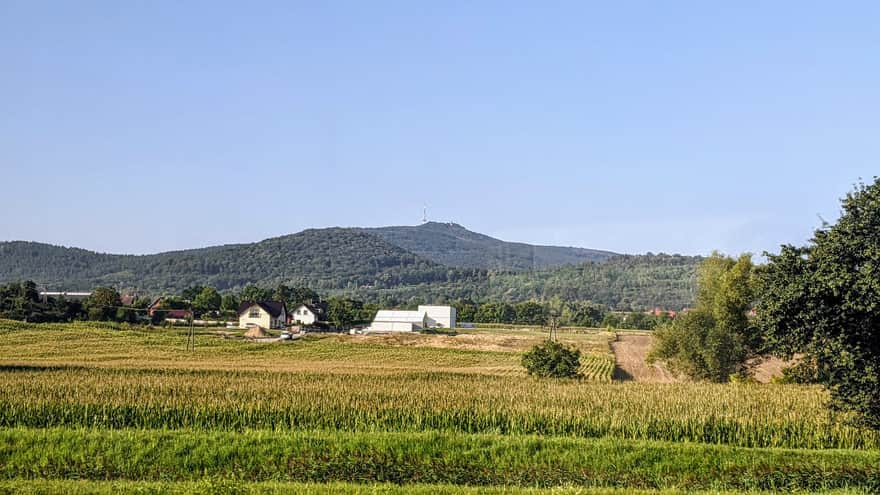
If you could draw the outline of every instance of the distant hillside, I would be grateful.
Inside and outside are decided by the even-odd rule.
[[[655,255],[624,255],[611,258],[602,263],[587,263],[526,272],[489,273],[487,279],[478,281],[463,280],[456,283],[398,287],[389,289],[340,291],[362,299],[374,301],[399,301],[405,303],[452,301],[461,299],[515,302],[530,300],[549,300],[553,299],[591,301],[607,305],[616,309],[644,310],[658,307],[678,310],[693,305],[696,287],[696,272],[702,257],[659,254]]]
[[[0,242],[0,281],[32,279],[45,286],[70,290],[105,285],[155,292],[178,291],[197,284],[214,286],[222,290],[239,288],[249,283],[271,286],[282,283],[307,286],[316,289],[354,288],[364,285],[382,287],[452,281],[459,277],[480,277],[473,270],[457,271],[422,258],[370,234],[351,229],[332,228],[312,230],[250,244],[230,245],[149,255],[113,255],[30,242]]]
[[[447,266],[478,268],[507,271],[520,271],[583,263],[604,261],[616,255],[612,252],[580,248],[532,245],[523,243],[507,242],[471,231],[457,224],[449,223],[430,222],[417,226],[404,226],[363,229],[377,235],[388,242],[428,259]]]
[[[589,300],[619,308],[682,308],[693,301],[695,269],[701,258],[668,255],[614,256],[608,252],[507,243],[453,225],[431,223],[416,227],[391,227],[383,229],[315,229],[250,244],[228,245],[148,255],[113,255],[31,242],[0,242],[0,283],[29,279],[48,289],[77,290],[106,286],[155,294],[176,293],[195,285],[211,285],[222,291],[237,290],[251,283],[270,288],[282,283],[292,286],[306,286],[325,294],[344,294],[384,303],[440,302],[464,298],[476,301],[497,300],[512,302],[535,299]],[[418,254],[402,246],[416,246]],[[577,261],[592,256],[598,261]]]

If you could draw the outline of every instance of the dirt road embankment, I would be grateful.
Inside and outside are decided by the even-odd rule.
[[[614,379],[618,381],[631,381],[655,383],[669,383],[678,381],[675,376],[659,364],[647,364],[647,356],[653,341],[653,336],[645,334],[620,334],[615,342],[610,343],[615,358],[616,364]]]

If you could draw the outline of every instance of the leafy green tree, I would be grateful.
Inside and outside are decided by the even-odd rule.
[[[609,312],[605,314],[601,323],[602,327],[614,329],[615,328],[622,328],[623,323],[623,319],[617,314]]]
[[[228,314],[237,312],[239,307],[240,302],[237,297],[233,294],[227,294],[222,296],[221,301],[221,309],[224,313]]]
[[[548,340],[541,344],[537,345],[523,355],[522,364],[530,374],[541,377],[564,378],[573,378],[579,376],[580,360],[580,351],[575,348],[566,346],[554,340]]]
[[[184,289],[181,293],[181,298],[188,301],[194,301],[198,296],[206,288],[201,285],[196,285]]]
[[[759,345],[759,333],[752,325],[747,315],[755,300],[755,282],[752,276],[753,266],[750,255],[742,255],[737,260],[715,253],[704,261],[699,270],[697,301],[694,309],[678,317],[670,324],[656,331],[656,341],[650,355],[651,360],[660,359],[668,361],[672,369],[685,373],[693,378],[721,382],[728,381],[732,375],[744,372],[747,359],[757,353]]]
[[[216,311],[220,309],[222,299],[217,290],[212,287],[205,287],[195,298],[193,301],[193,308],[203,311]]]
[[[469,322],[474,322],[475,320],[477,309],[477,305],[472,301],[463,298],[452,305],[456,308],[457,319],[460,321]]]
[[[39,302],[39,292],[36,283],[32,281],[29,280],[21,282],[20,287],[20,291],[19,296],[27,301],[35,302]]]
[[[283,284],[279,284],[273,293],[272,299],[276,301],[281,301],[288,305],[291,305],[291,299],[292,293],[291,289],[287,286]]]
[[[121,297],[119,293],[115,289],[107,287],[99,287],[92,291],[91,295],[87,300],[89,306],[96,307],[117,307],[122,306]]]
[[[289,302],[291,306],[297,306],[301,304],[311,303],[320,300],[319,294],[313,290],[307,287],[294,287],[291,291]]]
[[[358,320],[359,313],[363,306],[360,301],[344,298],[331,298],[328,302],[327,316],[330,323],[338,329],[345,329]]]
[[[757,310],[759,325],[765,333],[767,349],[786,358],[796,353],[805,353],[808,361],[816,364],[813,374],[828,384],[834,409],[855,412],[859,423],[880,430],[880,305],[880,179],[876,178],[871,185],[860,184],[842,200],[842,215],[835,225],[825,225],[816,231],[810,243],[805,247],[783,246],[779,255],[768,255],[769,262],[761,274],[762,298]]]
[[[548,309],[546,306],[534,301],[518,303],[514,308],[515,316],[515,321],[517,324],[536,325],[544,325],[546,322],[549,315]]]
[[[247,285],[241,292],[240,297],[241,301],[261,301],[271,299],[272,292],[254,285]]]
[[[121,296],[115,289],[107,287],[97,287],[85,301],[85,305],[89,320],[106,320],[115,319],[118,307],[122,307]]]

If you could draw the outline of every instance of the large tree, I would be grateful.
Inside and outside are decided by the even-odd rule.
[[[768,255],[769,262],[762,275],[762,298],[758,311],[760,325],[765,333],[769,349],[785,358],[801,352],[817,367],[815,376],[823,377],[830,389],[833,408],[856,412],[857,421],[880,430],[880,179],[875,178],[873,185],[860,184],[842,200],[842,215],[835,225],[825,225],[816,231],[812,241],[805,247],[783,246],[779,255]]]
[[[758,332],[752,326],[747,314],[751,308],[754,300],[753,266],[750,255],[742,255],[737,260],[715,253],[701,264],[698,275],[698,290],[695,307],[656,332],[656,343],[651,353],[651,358],[665,360],[675,370],[686,374],[693,378],[721,382],[728,381],[732,375],[744,372],[746,361],[757,352],[759,345]]]
[[[193,301],[193,306],[197,309],[203,311],[215,311],[220,309],[222,300],[220,295],[216,289],[212,287],[204,287],[195,297]]]

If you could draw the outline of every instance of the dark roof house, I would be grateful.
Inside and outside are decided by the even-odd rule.
[[[241,314],[253,306],[256,305],[265,310],[268,314],[274,318],[279,317],[285,310],[285,304],[280,301],[243,301],[239,306],[238,314]]]

